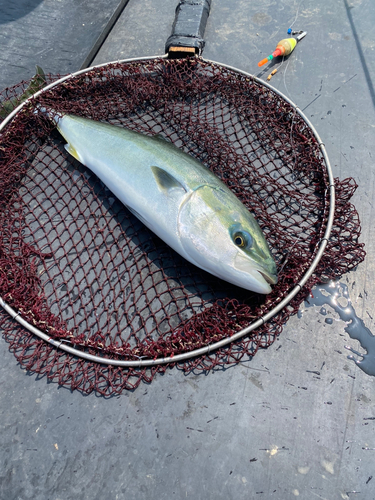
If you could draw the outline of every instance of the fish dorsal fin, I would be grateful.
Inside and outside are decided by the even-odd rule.
[[[76,159],[76,160],[81,161],[77,152],[68,142],[64,147],[65,147],[66,151]]]
[[[168,194],[172,191],[177,190],[182,191],[186,194],[187,190],[180,181],[177,180],[174,176],[170,174],[162,168],[156,166],[152,166],[151,169],[157,184],[160,190]]]

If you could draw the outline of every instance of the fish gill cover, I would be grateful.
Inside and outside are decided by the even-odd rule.
[[[141,381],[150,382],[155,374],[175,365],[173,357],[231,337],[271,310],[290,292],[306,273],[315,257],[327,225],[329,209],[329,183],[323,156],[313,132],[290,104],[268,88],[244,75],[198,58],[183,61],[161,59],[106,65],[70,79],[43,93],[17,115],[0,134],[0,297],[30,323],[56,340],[80,350],[115,361],[172,358],[170,363],[144,367],[119,367],[86,361],[55,348],[34,335],[1,310],[0,315],[3,334],[20,364],[30,371],[46,375],[64,385],[86,392],[96,391],[106,396],[137,387]],[[37,105],[119,125],[150,135],[158,134],[199,160],[225,183],[255,216],[267,239],[278,268],[278,282],[268,296],[262,296],[230,285],[193,266],[168,247],[123,206],[93,173],[66,153],[63,139],[43,115],[34,112]],[[222,348],[179,363],[184,370],[207,370],[247,359],[274,342],[289,316],[296,313],[300,305],[316,282],[337,278],[352,269],[364,259],[363,243],[359,243],[360,225],[358,214],[350,200],[356,188],[355,180],[335,180],[336,194],[335,218],[330,240],[317,268],[299,293],[272,319],[244,337]],[[15,97],[28,86],[24,83],[1,93],[3,102]],[[49,83],[58,79],[54,76],[48,76]]]

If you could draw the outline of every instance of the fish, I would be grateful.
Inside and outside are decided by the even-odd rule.
[[[261,294],[269,294],[277,281],[277,269],[269,247],[262,231],[255,218],[231,190],[201,162],[158,135],[150,136],[122,127],[70,114],[61,114],[52,110],[40,109],[52,120],[67,143],[65,147],[69,154],[92,171],[127,208],[154,233],[185,259],[199,268],[225,281],[247,290]]]

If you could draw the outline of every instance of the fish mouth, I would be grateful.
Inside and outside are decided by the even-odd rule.
[[[244,280],[241,286],[257,292],[257,293],[266,294],[270,293],[272,289],[270,285],[275,285],[278,281],[276,273],[270,271],[266,268],[249,260],[249,259],[238,253],[234,260],[234,267],[237,272],[244,273]],[[248,284],[252,286],[247,287],[245,283],[246,283],[249,278]]]
[[[277,284],[278,280],[277,276],[272,274],[267,273],[263,270],[261,270],[257,269],[258,273],[264,278],[267,283],[273,285]]]

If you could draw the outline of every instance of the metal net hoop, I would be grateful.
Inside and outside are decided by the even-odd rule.
[[[49,344],[93,362],[128,368],[170,364],[204,355],[201,361],[205,369],[240,359],[245,351],[252,356],[259,348],[270,345],[316,281],[330,278],[353,267],[363,258],[362,245],[358,246],[359,224],[355,209],[347,203],[356,188],[353,182],[339,184],[339,206],[352,207],[334,231],[332,247],[336,251],[321,265],[321,261],[333,223],[335,191],[333,178],[323,143],[303,113],[290,101],[269,86],[248,74],[203,59],[173,60],[155,58],[112,63],[92,68],[54,81],[7,119],[1,126],[1,151],[0,193],[5,202],[1,210],[0,277],[1,306],[30,333],[26,349],[20,348],[26,360],[32,350],[34,363],[37,342],[29,340],[36,335]],[[90,171],[69,156],[59,135],[40,113],[34,113],[37,105],[119,125],[150,135],[159,134],[204,163],[234,192],[256,217],[266,236],[278,267],[279,281],[269,296],[261,296],[230,285],[194,267],[176,254],[137,220]],[[351,234],[352,247],[340,243],[340,233],[357,226]],[[212,356],[212,352],[225,347],[224,352]],[[138,380],[147,378],[143,370]]]

